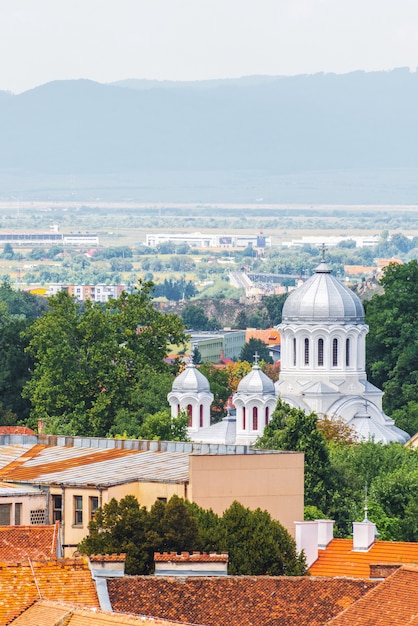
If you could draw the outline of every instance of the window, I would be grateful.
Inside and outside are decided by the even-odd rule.
[[[0,504],[0,526],[5,525],[10,525],[11,521],[11,504]]]
[[[296,366],[296,338],[293,338],[293,366]]]
[[[307,338],[305,338],[304,343],[304,361],[305,365],[309,365],[309,339]]]
[[[252,426],[253,430],[258,430],[258,409],[257,407],[253,407],[252,416]]]
[[[199,424],[202,429],[203,426],[203,405],[200,405],[199,408]]]
[[[245,430],[246,428],[246,407],[243,407],[242,416],[242,429]]]
[[[15,503],[15,507],[14,514],[15,512],[14,518],[15,516],[14,523],[16,525],[20,525],[21,523],[21,516],[22,504],[20,503]]]
[[[338,339],[334,338],[333,341],[333,348],[332,357],[333,365],[334,367],[338,365]]]
[[[346,366],[349,367],[350,365],[350,340],[348,337],[346,340]]]
[[[83,522],[83,497],[81,496],[76,495],[75,497],[74,495],[74,525],[82,526]]]
[[[192,425],[192,415],[193,411],[192,406],[190,403],[188,406],[187,404],[187,414],[189,417],[188,426],[191,427]]]
[[[181,409],[180,404],[177,404],[177,416],[179,416],[181,412]]]
[[[157,497],[157,500],[165,504],[166,502],[167,504],[167,498],[165,497]]]
[[[52,521],[54,522],[63,520],[62,519],[62,496],[60,495],[53,495],[52,498],[52,503],[53,507],[52,514]]]
[[[318,366],[323,366],[324,364],[324,341],[321,337],[319,340],[318,338]]]
[[[267,427],[269,420],[269,407],[266,407],[265,410],[265,424]]]
[[[90,496],[89,501],[89,508],[90,520],[94,519],[94,517],[95,513],[99,506],[99,498],[96,496]]]

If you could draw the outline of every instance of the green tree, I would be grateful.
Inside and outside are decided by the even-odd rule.
[[[254,512],[236,501],[224,512],[221,521],[226,539],[226,546],[229,556],[228,573],[234,575],[300,575],[305,573],[306,567],[303,557],[297,558],[295,542],[286,530],[280,523],[272,519],[269,513],[258,508]]]
[[[182,412],[178,417],[172,417],[169,410],[164,410],[156,413],[147,415],[144,419],[138,430],[138,438],[153,440],[176,441],[189,441],[187,426],[188,428],[189,417],[186,412]]]
[[[166,315],[159,312],[152,306],[151,283],[141,284],[132,294],[122,293],[119,298],[100,305],[87,301],[81,305],[62,292],[51,298],[49,310],[31,325],[27,334],[29,341],[28,351],[34,360],[33,375],[24,388],[24,394],[32,404],[31,418],[42,419],[50,432],[99,436],[104,436],[110,431],[118,410],[128,409],[133,413],[138,412],[136,389],[146,384],[151,368],[156,375],[169,372],[169,367],[164,361],[170,343],[181,344],[185,341],[181,320],[174,314]]]
[[[315,506],[322,510],[327,511],[333,487],[333,474],[329,456],[329,452],[324,438],[317,428],[318,417],[313,413],[306,415],[303,410],[290,407],[279,398],[277,405],[272,415],[270,423],[266,426],[263,435],[256,441],[256,447],[266,449],[273,449],[305,452],[305,504]]]
[[[12,260],[14,257],[14,251],[12,245],[8,242],[4,245],[3,252],[3,257],[8,260]]]
[[[285,302],[288,296],[288,293],[278,295],[274,294],[263,298],[263,303],[266,308],[268,312],[269,318],[269,322],[271,326],[275,326],[281,323],[282,319],[282,310]]]
[[[227,370],[224,368],[217,368],[209,363],[205,363],[199,367],[199,371],[208,379],[211,391],[214,395],[214,399],[211,406],[211,421],[214,423],[219,421],[226,415],[225,406],[228,399],[232,392],[232,390],[229,384],[229,378]]]
[[[418,297],[418,262],[414,260],[404,265],[391,264],[385,270],[380,282],[384,289],[384,294],[375,296],[365,304],[366,320],[370,328],[366,346],[369,380],[385,391],[383,409],[390,415],[396,411],[401,410],[402,425],[412,435],[416,424],[416,418],[409,420],[408,402],[415,402],[418,395],[418,310],[416,304]]]
[[[260,339],[251,338],[247,343],[245,343],[241,350],[239,360],[242,361],[246,361],[250,363],[254,362],[254,356],[256,352],[261,359],[267,363],[272,363],[273,361],[269,354],[268,346]]]
[[[99,554],[126,553],[126,559],[125,570],[127,574],[149,573],[152,569],[152,557],[150,553],[148,537],[149,527],[148,513],[145,507],[141,507],[133,495],[128,495],[118,501],[114,498],[96,510],[94,518],[89,524],[89,535],[83,539],[79,546],[79,551],[84,555]]]

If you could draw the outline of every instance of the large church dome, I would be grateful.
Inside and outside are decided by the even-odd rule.
[[[311,277],[301,286],[290,294],[284,305],[282,313],[282,323],[298,322],[319,323],[335,322],[339,323],[364,324],[364,309],[358,296],[332,275],[329,267],[325,262],[321,262]]]

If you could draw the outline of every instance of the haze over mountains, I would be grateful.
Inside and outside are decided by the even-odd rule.
[[[52,82],[18,95],[0,91],[0,199],[16,193],[53,196],[68,191],[70,178],[81,199],[97,194],[110,199],[123,195],[139,201],[226,201],[305,202],[418,203],[418,75],[404,68],[387,72],[303,75],[292,77],[248,77],[237,79],[183,83],[131,80],[105,85],[86,80]]]

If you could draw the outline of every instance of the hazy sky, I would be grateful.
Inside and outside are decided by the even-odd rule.
[[[109,82],[126,78],[185,80],[231,77],[257,74],[288,75],[326,71],[341,73],[359,69],[378,70],[407,66],[414,69],[418,64],[418,0],[0,0],[0,90],[9,90],[17,93],[52,80],[62,79],[87,78],[102,82]]]

